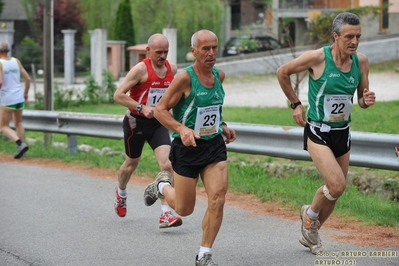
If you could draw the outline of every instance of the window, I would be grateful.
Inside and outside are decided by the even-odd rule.
[[[384,5],[385,8],[382,10],[380,22],[380,31],[385,32],[387,32],[389,29],[389,14],[388,12],[389,0],[381,0],[381,5]]]

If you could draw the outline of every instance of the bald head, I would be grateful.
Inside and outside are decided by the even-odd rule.
[[[198,40],[204,40],[210,38],[215,38],[217,41],[218,39],[216,35],[216,34],[209,30],[204,29],[196,32],[192,35],[191,42],[191,46],[196,49],[198,48]]]
[[[158,33],[156,34],[154,34],[149,37],[147,44],[150,48],[157,46],[161,45],[159,46],[169,45],[168,39],[163,35]]]
[[[8,43],[5,41],[0,41],[0,53],[8,53],[10,51],[9,48]]]

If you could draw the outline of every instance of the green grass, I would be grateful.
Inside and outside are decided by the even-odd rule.
[[[390,71],[394,71],[399,68],[399,60],[392,60],[394,61],[389,61],[376,64],[371,64],[370,67],[370,73],[378,73]]]
[[[287,175],[273,174],[273,171],[267,171],[265,167],[265,160],[259,160],[254,163],[252,158],[240,158],[229,162],[229,189],[235,191],[247,194],[253,194],[262,201],[267,201],[278,202],[290,207],[293,210],[297,210],[305,203],[311,203],[315,192],[323,183],[314,167],[310,167],[306,170],[302,172],[288,171]],[[366,195],[358,190],[357,187],[352,185],[347,187],[346,191],[341,197],[338,202],[334,213],[343,215],[350,220],[357,220],[369,225],[399,226],[399,203],[388,200],[376,195]],[[288,168],[296,167],[291,164],[297,165],[297,162],[284,162],[282,167]],[[282,166],[277,158],[276,162],[271,160],[272,163]],[[235,154],[230,153],[229,155],[230,159]],[[391,172],[396,176],[399,174]]]
[[[253,194],[263,201],[272,201],[282,203],[296,211],[305,203],[310,203],[316,190],[322,183],[312,163],[305,161],[295,161],[265,156],[244,154],[229,152],[229,190]],[[365,195],[354,186],[349,186],[338,202],[334,214],[340,214],[349,219],[356,219],[366,224],[390,226],[399,226],[399,203],[387,200],[375,195]],[[124,148],[122,140],[112,140],[78,136],[78,144],[86,144],[101,149],[108,146],[119,154],[103,156],[93,152],[87,153],[80,152],[75,155],[68,154],[67,149],[63,148],[49,147],[44,148],[41,143],[31,144],[28,157],[44,158],[64,161],[68,163],[87,165],[94,167],[111,169],[116,171],[124,159]],[[399,101],[392,101],[388,102],[377,102],[372,108],[362,109],[357,106],[353,106],[351,131],[373,132],[393,134],[399,134]],[[224,107],[225,120],[231,122],[291,126],[297,126],[292,120],[292,110],[288,108],[264,108]],[[139,167],[135,173],[141,175],[154,176],[159,171],[155,156],[149,146],[145,145]],[[91,105],[71,108],[64,111],[123,115],[127,109],[117,104],[99,106]],[[360,175],[375,176],[383,178],[399,179],[399,172],[376,169],[365,169],[361,167],[350,167],[350,172]],[[0,153],[12,154],[15,152],[15,144],[11,142],[0,134]],[[371,66],[371,71],[383,71],[387,69],[396,69],[399,65],[399,60]],[[27,131],[25,137],[43,140],[43,133]],[[67,143],[67,136],[59,134],[52,134],[54,141]],[[251,80],[262,79],[262,76],[253,76],[249,75],[244,78]],[[284,174],[273,168],[277,166],[284,169]],[[242,120],[245,113],[245,121]]]

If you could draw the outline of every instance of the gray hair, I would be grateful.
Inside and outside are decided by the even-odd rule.
[[[360,20],[358,16],[352,13],[348,12],[343,12],[345,13],[341,13],[336,16],[332,24],[332,35],[335,31],[339,37],[341,32],[343,26],[347,24],[355,26],[360,25]]]
[[[8,53],[10,51],[8,43],[5,41],[0,41],[0,52]]]
[[[197,35],[198,34],[194,33],[191,38],[191,46],[196,49],[197,49],[198,41]]]

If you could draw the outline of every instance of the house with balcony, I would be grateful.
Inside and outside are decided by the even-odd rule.
[[[225,21],[230,25],[229,29],[230,33],[225,35],[235,36],[239,32],[249,33],[259,35],[268,35],[282,41],[283,24],[283,20],[289,18],[291,22],[289,26],[292,39],[295,45],[304,45],[309,44],[309,39],[306,33],[309,28],[309,24],[313,18],[321,13],[372,5],[379,6],[384,5],[388,6],[378,16],[368,15],[361,18],[362,32],[362,39],[375,39],[383,37],[395,36],[399,35],[399,1],[395,0],[272,0],[267,5],[267,1],[229,0],[230,21]]]

